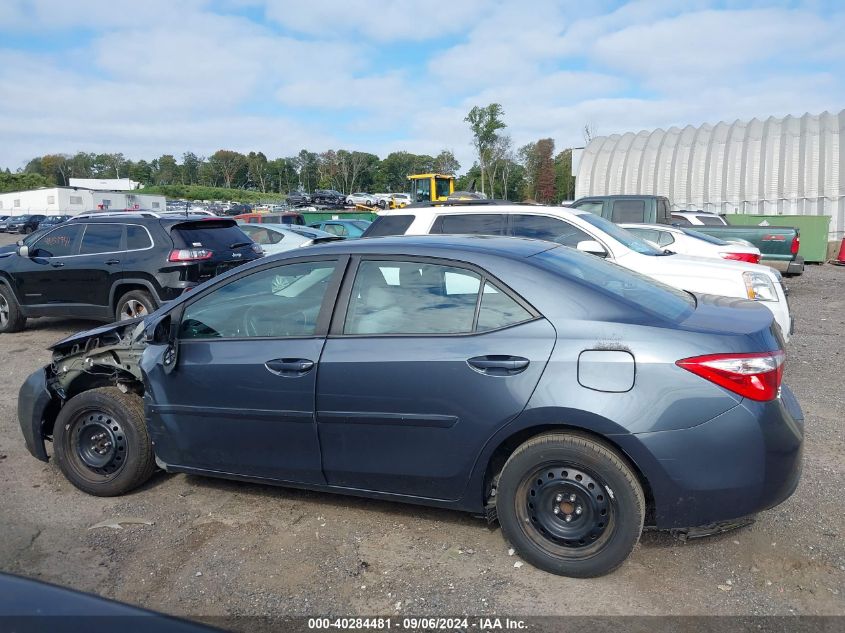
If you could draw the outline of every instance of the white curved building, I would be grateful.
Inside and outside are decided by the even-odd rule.
[[[842,239],[845,228],[845,124],[844,110],[836,114],[826,113],[796,117],[756,119],[696,127],[661,129],[594,138],[583,151],[577,173],[576,198],[593,195],[642,194],[666,195],[672,202],[674,209],[707,210],[725,213],[819,215],[831,215],[830,239]]]

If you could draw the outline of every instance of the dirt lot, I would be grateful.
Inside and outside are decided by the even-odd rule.
[[[804,477],[796,494],[779,508],[763,513],[752,527],[684,544],[663,533],[647,533],[627,563],[613,575],[589,581],[559,578],[516,563],[499,531],[489,529],[483,521],[453,512],[185,476],[160,475],[144,488],[124,498],[100,499],[84,495],[67,483],[52,463],[44,465],[26,453],[16,419],[16,391],[27,375],[50,359],[45,347],[64,335],[91,326],[85,322],[32,321],[24,332],[0,338],[0,569],[42,579],[175,614],[190,616],[238,615],[467,614],[845,614],[845,441],[845,268],[811,267],[803,277],[790,282],[798,331],[789,346],[787,377],[807,413],[807,438]],[[153,525],[131,524],[120,530],[89,527],[101,521],[121,517],[143,518]]]

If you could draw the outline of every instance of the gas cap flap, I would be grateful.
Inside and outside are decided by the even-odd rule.
[[[604,392],[627,392],[634,386],[635,376],[635,358],[630,352],[621,350],[585,350],[579,355],[578,366],[578,381],[581,386],[593,390]]]

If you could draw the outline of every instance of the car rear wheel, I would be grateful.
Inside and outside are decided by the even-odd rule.
[[[134,394],[126,394],[113,386],[86,391],[70,399],[62,408],[55,423],[54,440],[56,462],[64,475],[76,487],[94,496],[114,496],[123,494],[145,483],[156,469],[151,442],[146,427],[142,399]]]
[[[116,309],[116,321],[120,321],[132,319],[148,315],[155,311],[155,303],[150,293],[139,290],[133,290],[123,295],[118,301]]]
[[[0,284],[0,333],[11,333],[20,331],[24,329],[26,322],[26,318],[22,315],[19,304],[10,288],[4,284]]]
[[[609,573],[622,564],[638,542],[643,526],[645,507],[643,491],[633,471],[619,455],[605,444],[585,436],[563,433],[551,433],[532,438],[516,449],[504,466],[497,487],[497,512],[504,536],[524,559],[540,569],[560,575],[575,577],[594,577]]]

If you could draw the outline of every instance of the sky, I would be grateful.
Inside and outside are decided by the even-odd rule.
[[[431,154],[450,148],[466,170],[472,163],[471,135],[464,118],[473,105],[502,104],[507,130],[516,146],[551,136],[559,148],[583,146],[585,124],[598,135],[718,121],[839,111],[845,104],[845,1],[768,2],[654,0],[625,2],[605,0],[457,0],[445,4],[412,0],[0,0],[0,168],[20,169],[29,158],[47,153],[120,152],[135,160],[192,151],[201,156],[222,149],[263,151],[269,158],[292,156],[301,150],[354,149],[384,155],[399,150]]]

